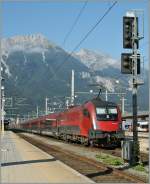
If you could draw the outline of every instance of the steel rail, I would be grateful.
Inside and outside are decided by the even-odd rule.
[[[57,159],[63,162],[73,168],[77,170],[82,174],[90,178],[94,181],[99,182],[104,182],[104,180],[109,183],[111,182],[118,181],[122,183],[123,182],[139,183],[143,183],[147,182],[142,177],[142,179],[134,175],[129,174],[124,171],[117,169],[89,158],[78,155],[71,151],[66,150],[62,149],[58,146],[51,145],[35,138],[28,137],[28,136],[23,134],[19,134],[19,136],[27,141],[32,144],[36,146],[49,154],[50,154],[56,158]],[[97,172],[98,176],[96,178],[96,174]],[[88,170],[87,172],[87,168],[88,166]],[[95,172],[95,176],[94,178],[94,174]],[[80,167],[84,166],[83,167],[83,168]]]

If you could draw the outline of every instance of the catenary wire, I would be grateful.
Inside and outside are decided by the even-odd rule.
[[[62,45],[64,45],[69,37],[73,30],[80,18],[87,5],[88,1],[85,1],[82,7],[79,12],[79,13],[76,18],[70,29],[67,33],[62,43]]]
[[[75,27],[78,22],[80,18],[83,13],[83,12],[85,9],[88,3],[88,1],[89,0],[85,1],[78,14],[75,20],[70,29],[67,33],[65,37],[64,38],[63,42],[61,43],[61,47],[64,47],[67,40]],[[55,73],[52,75],[54,79],[55,76],[56,77]],[[58,54],[56,53],[55,53],[54,57]]]
[[[105,17],[112,9],[117,3],[117,1],[115,1],[105,12],[102,17],[100,17],[98,21],[96,23],[86,34],[82,39],[74,48],[71,52],[71,53],[67,55],[63,61],[55,70],[55,74],[53,76],[52,74],[51,80],[56,76],[56,72],[57,74],[58,72],[70,57],[71,57],[75,50],[77,50],[80,46],[88,37],[95,29],[102,21]]]

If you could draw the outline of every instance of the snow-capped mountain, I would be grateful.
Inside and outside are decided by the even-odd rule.
[[[114,59],[110,56],[106,54],[93,51],[91,51],[87,49],[81,49],[80,51],[75,54],[74,53],[74,57],[78,58],[83,63],[90,69],[93,71],[102,71],[104,69],[111,67],[117,68],[117,70],[120,66],[120,62],[118,62],[118,61]]]
[[[81,49],[81,50],[73,55],[73,56],[79,60],[86,66],[87,66],[90,72],[88,76],[87,74],[87,78],[89,78],[93,81],[91,82],[94,83],[100,84],[109,91],[112,92],[114,92],[116,87],[116,81],[117,79],[114,74],[115,72],[117,75],[116,74],[117,78],[120,72],[120,61],[117,60],[112,58],[112,57],[107,54],[101,53],[102,52],[97,52],[86,49]]]
[[[56,45],[50,42],[41,34],[32,34],[34,35],[17,36],[12,37],[10,38],[6,38],[2,39],[2,48],[1,46],[2,52],[3,54],[8,53],[14,52],[17,51],[32,52],[36,52],[45,51],[51,47],[55,47]]]
[[[16,36],[9,38],[3,38],[1,41],[1,49],[2,57],[1,59],[5,69],[5,71],[9,77],[11,76],[11,72],[9,68],[9,66],[6,61],[10,55],[16,52],[19,52],[23,54],[22,62],[24,65],[27,61],[27,55],[29,54],[36,53],[40,53],[42,57],[43,61],[43,63],[47,64],[45,60],[46,56],[45,56],[48,51],[49,53],[50,49],[56,50],[54,51],[57,52],[61,52],[62,49],[55,44],[49,41],[46,37],[41,34],[32,34],[34,35]]]
[[[85,49],[81,49],[80,51],[76,53],[72,56],[68,57],[68,53],[64,49],[49,41],[47,38],[40,34],[34,34],[36,35],[19,36],[15,36],[10,38],[6,38],[2,39],[2,58],[1,58],[3,69],[3,75],[5,79],[6,92],[6,96],[20,96],[28,98],[31,106],[31,111],[37,103],[43,105],[45,96],[70,96],[71,70],[74,69],[75,71],[75,91],[88,91],[92,88],[88,84],[99,84],[105,88],[110,92],[115,92],[123,87],[128,89],[129,85],[128,86],[129,81],[127,76],[120,73],[120,62],[112,58],[107,54],[97,52]],[[147,99],[146,95],[141,101],[146,108]],[[115,81],[119,79],[121,84],[118,86]],[[30,107],[25,107],[27,112]],[[147,87],[143,90],[147,91]],[[147,94],[149,93],[147,92],[144,93]]]

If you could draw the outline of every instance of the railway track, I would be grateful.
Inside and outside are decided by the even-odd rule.
[[[61,161],[72,168],[76,170],[82,174],[86,176],[92,180],[98,183],[144,183],[146,182],[145,179],[138,178],[138,177],[117,169],[115,169],[99,162],[92,159],[75,154],[74,152],[62,149],[60,149],[60,147],[53,145],[47,143],[41,140],[35,139],[37,138],[30,137],[24,134],[18,134],[21,138],[25,139],[25,140],[41,149],[49,154],[53,156],[57,159]]]
[[[95,151],[104,153],[118,157],[121,157],[121,148],[112,147],[111,149],[110,146],[107,150],[107,148],[97,147],[96,146],[92,147],[86,147],[81,144],[74,143],[73,145],[76,147],[81,147],[83,148],[84,146],[85,151]],[[141,161],[144,165],[148,165],[149,163],[149,154],[142,152],[140,154],[140,163]],[[51,139],[55,141],[62,142],[64,143],[64,140],[53,138],[55,137],[51,137],[46,135],[40,135],[38,136],[49,138],[47,139]],[[70,144],[69,142],[65,141],[65,144]],[[72,146],[72,143],[71,144]]]

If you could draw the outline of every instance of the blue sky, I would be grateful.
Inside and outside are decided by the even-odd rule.
[[[23,35],[30,34],[41,33],[47,37],[48,39],[61,46],[65,36],[71,27],[75,19],[84,3],[84,1],[71,1],[73,2],[65,1],[46,1],[41,2],[35,1],[31,2],[27,1],[21,2],[17,1],[11,2],[7,1],[2,3],[3,37],[9,37],[17,35]],[[112,56],[113,58],[120,59],[121,52],[126,52],[122,45],[122,18],[128,10],[135,9],[143,9],[145,16],[145,38],[140,42],[141,48],[141,54],[148,58],[148,0],[142,0],[140,1],[119,1],[115,6],[110,12],[81,46],[78,50],[81,48],[85,48],[102,52],[106,53]],[[67,41],[65,45],[63,45],[64,49],[71,51],[78,43],[83,37],[111,5],[113,1],[89,1],[85,9],[73,31]]]

